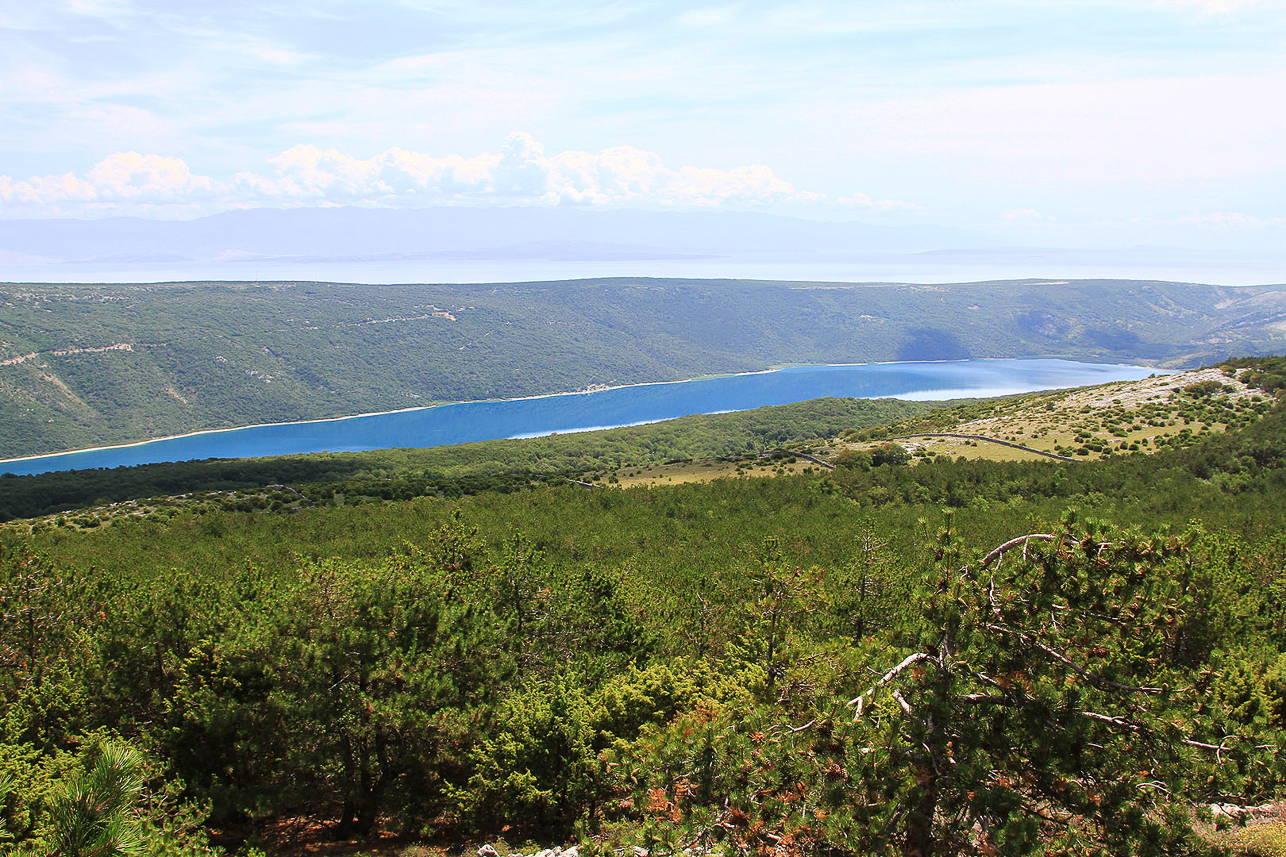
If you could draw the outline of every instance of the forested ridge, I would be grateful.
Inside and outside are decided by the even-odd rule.
[[[332,417],[457,401],[515,397],[764,369],[785,364],[1012,357],[1065,357],[1189,366],[1238,355],[1280,352],[1286,295],[1280,287],[1237,288],[1150,281],[1007,281],[948,285],[860,284],[621,278],[617,279],[482,285],[361,285],[307,282],[120,284],[0,284],[0,456],[5,458],[156,438],[198,430]]]
[[[12,854],[283,854],[344,840],[347,853],[421,854],[465,842],[513,850],[576,843],[582,853],[889,854],[1253,854],[1271,825],[1236,830],[1241,811],[1283,798],[1286,687],[1286,414],[1272,406],[1219,432],[1141,453],[1064,464],[854,454],[833,470],[667,486],[586,489],[566,482],[366,502],[266,505],[176,504],[165,516],[119,517],[89,529],[8,526],[0,536],[0,839]],[[1230,366],[1278,396],[1280,360]]]

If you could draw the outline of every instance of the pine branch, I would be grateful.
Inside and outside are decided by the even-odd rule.
[[[1091,672],[1050,647],[1021,632],[1001,626],[987,623],[981,627],[1017,638],[1021,641],[1039,649],[1070,668],[1084,679],[1094,685],[1122,691],[1150,694],[1164,693],[1164,688],[1156,687],[1127,685],[1104,678],[1100,674]]]

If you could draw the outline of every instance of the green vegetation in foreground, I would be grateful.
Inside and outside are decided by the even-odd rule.
[[[354,285],[319,283],[179,283],[146,285],[0,284],[0,457],[5,458],[168,436],[197,430],[331,417],[452,401],[513,397],[761,369],[783,364],[1044,356],[1193,365],[1229,355],[1281,350],[1286,291],[1144,281],[1010,281],[939,286],[623,279],[472,285]]]
[[[283,515],[180,507],[168,521],[123,518],[88,532],[57,528],[0,541],[0,839],[14,855],[117,854],[303,853],[333,838],[447,843],[467,837],[522,847],[577,841],[585,854],[710,852],[760,855],[973,854],[1142,854],[1269,853],[1273,834],[1231,829],[1208,805],[1263,806],[1286,791],[1286,784],[1286,511],[1286,414],[1278,408],[1251,424],[1152,455],[1118,456],[1074,465],[949,459],[904,466],[893,456],[824,473],[618,490],[549,486],[463,497],[318,506]]]
[[[426,495],[456,496],[487,490],[513,490],[536,482],[559,481],[591,471],[679,460],[719,458],[757,452],[787,443],[829,437],[849,428],[875,426],[940,406],[933,403],[832,398],[728,414],[691,416],[655,424],[519,440],[503,440],[444,447],[157,464],[125,468],[74,471],[26,476],[0,475],[0,521],[72,510],[94,505],[201,492],[259,489],[274,485],[291,487],[262,493],[262,503],[333,502],[336,493],[351,502],[362,497],[402,499]],[[167,510],[190,499],[152,503],[144,513]],[[140,512],[138,505],[116,510],[123,515]]]

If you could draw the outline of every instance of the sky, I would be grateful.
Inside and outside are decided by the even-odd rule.
[[[1270,251],[1286,245],[1286,0],[933,0],[698,4],[620,0],[557,2],[173,0],[0,0],[0,218],[137,216],[186,219],[236,208],[352,205],[390,207],[529,205],[759,211],[816,219],[967,227],[1009,240],[1054,246],[1205,245]]]

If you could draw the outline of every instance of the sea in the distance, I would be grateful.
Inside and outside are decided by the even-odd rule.
[[[1094,364],[1054,359],[1006,359],[791,367],[767,372],[632,386],[521,399],[466,402],[426,408],[318,421],[264,425],[206,432],[133,444],[0,462],[0,473],[25,474],[213,458],[239,458],[322,452],[360,451],[404,447],[427,447],[503,438],[528,437],[649,423],[690,415],[737,411],[826,397],[895,398],[925,400],[992,396],[1142,379],[1157,371],[1151,368],[1116,364]]]

